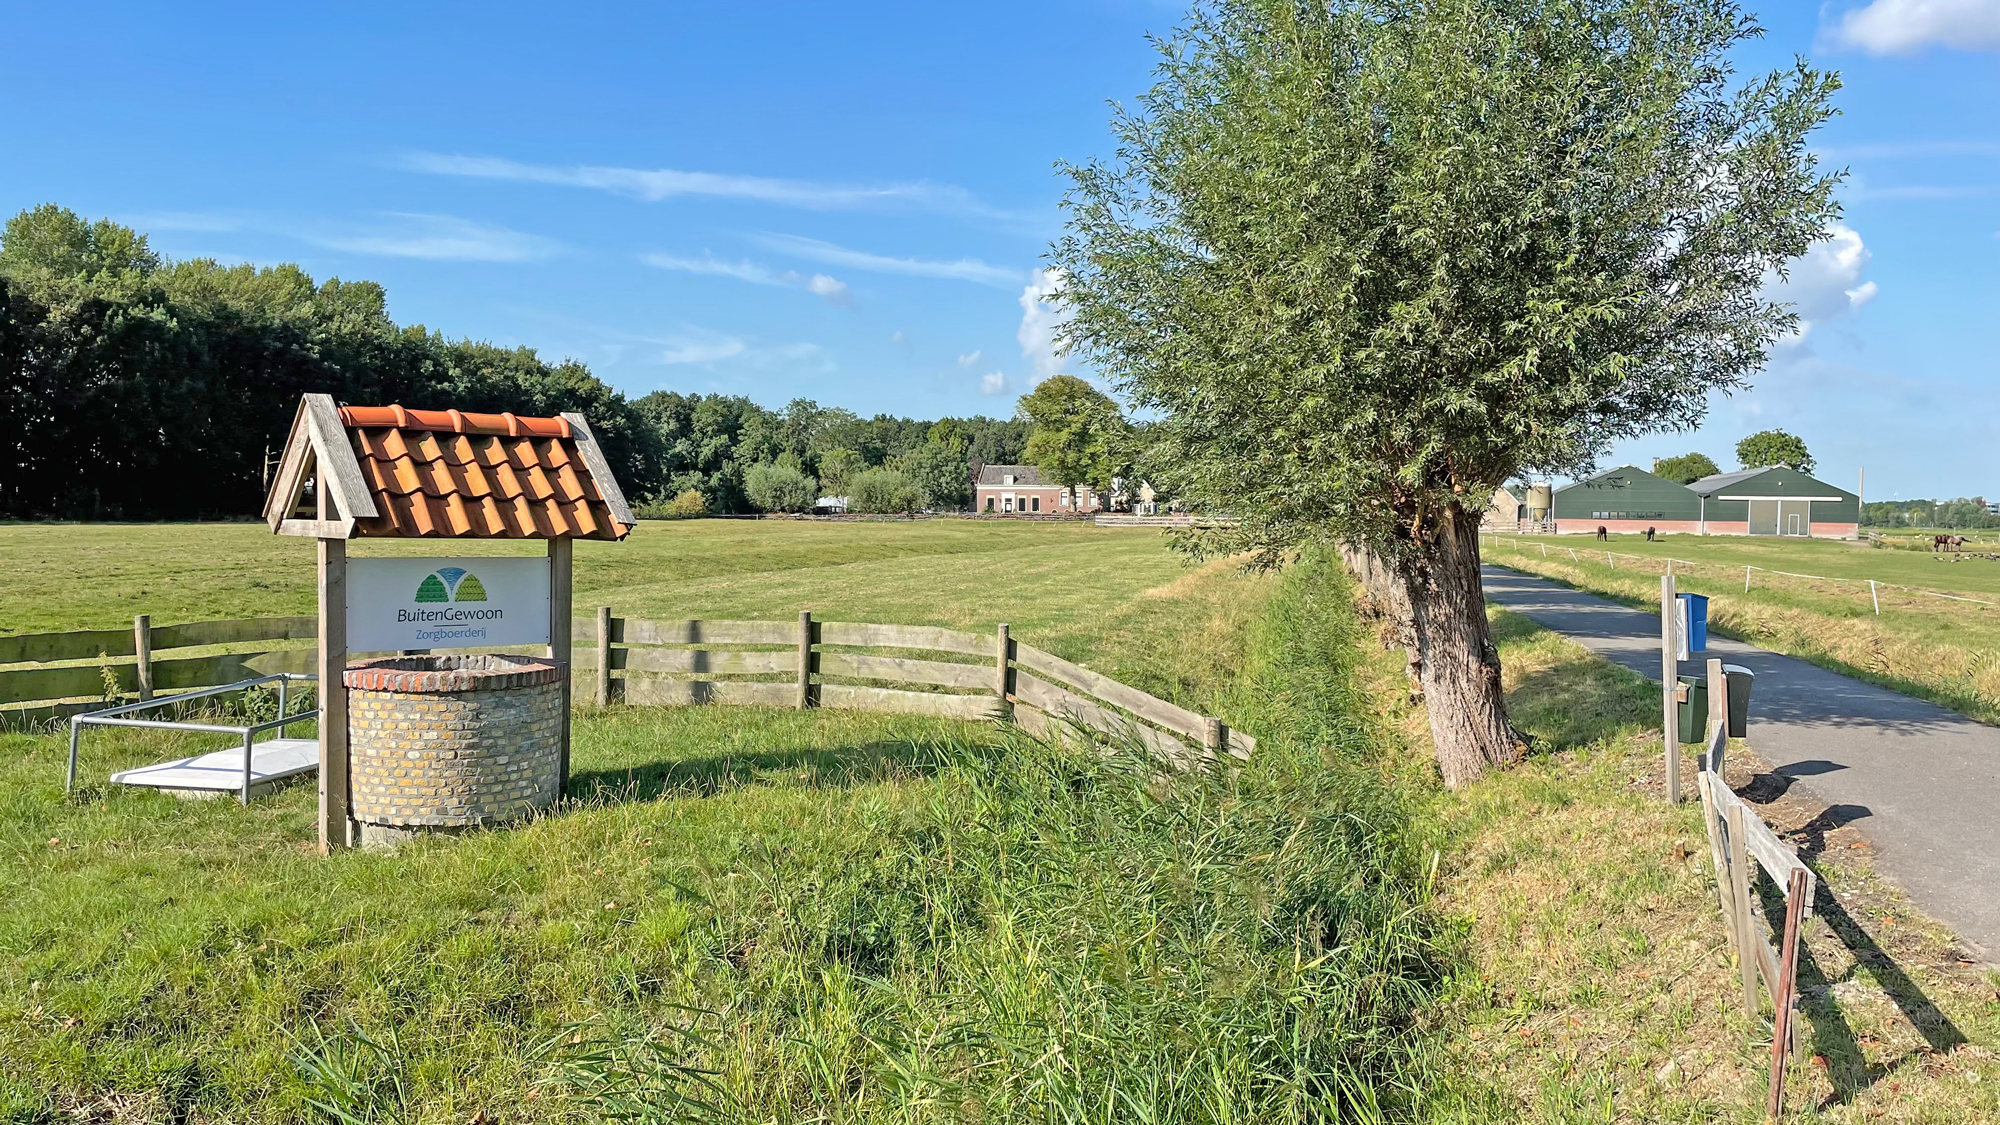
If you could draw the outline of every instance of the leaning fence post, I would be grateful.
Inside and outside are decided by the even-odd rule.
[[[1807,878],[1804,869],[1793,868],[1787,881],[1786,916],[1779,961],[1780,978],[1774,999],[1774,1030],[1772,1048],[1771,1081],[1767,1111],[1769,1119],[1775,1121],[1782,1116],[1784,1088],[1790,1055],[1796,1044],[1792,1042],[1797,1026],[1796,998],[1797,948],[1807,889]]]
[[[1732,803],[1727,811],[1728,849],[1733,910],[1735,915],[1736,941],[1743,1001],[1746,1015],[1754,1019],[1757,1014],[1756,982],[1757,978],[1756,943],[1760,940],[1757,936],[1750,898],[1750,872],[1743,807],[1740,802]]]
[[[1205,721],[1204,746],[1210,755],[1218,760],[1227,755],[1227,727],[1218,717],[1207,717]]]
[[[807,709],[812,706],[812,675],[814,668],[814,650],[815,630],[811,611],[800,611],[798,623],[796,708]]]
[[[1876,580],[1869,580],[1871,596],[1875,615],[1880,615],[1880,610],[1879,597]]]
[[[142,613],[134,618],[134,637],[136,661],[136,672],[138,699],[142,701],[151,700],[153,693],[153,674],[151,658],[152,643],[151,639],[150,616]]]
[[[1721,725],[1726,729],[1728,722],[1729,695],[1727,681],[1720,658],[1711,656],[1706,663],[1707,690],[1711,721],[1708,733],[1709,743],[1704,745],[1703,769],[1718,775],[1722,773],[1722,760],[1719,754],[1710,762],[1707,750],[1708,745],[1713,743],[1716,725]]]
[[[612,614],[610,606],[601,606],[597,608],[596,628],[597,632],[596,641],[597,663],[595,686],[595,704],[601,709],[610,703]]]
[[[995,674],[994,690],[996,695],[998,716],[1003,719],[1011,718],[1013,712],[1011,700],[1013,689],[1011,666],[1012,649],[1009,624],[1004,622],[996,625]]]

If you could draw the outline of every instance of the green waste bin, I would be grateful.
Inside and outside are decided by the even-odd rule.
[[[1676,699],[1678,707],[1679,740],[1683,743],[1701,743],[1706,741],[1708,714],[1708,693],[1705,678],[1683,675],[1677,678]]]
[[[1729,737],[1742,738],[1746,737],[1747,712],[1755,679],[1754,673],[1745,667],[1731,664],[1723,667],[1728,694],[1727,721]]]

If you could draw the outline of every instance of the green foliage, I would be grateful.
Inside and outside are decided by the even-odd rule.
[[[915,483],[904,473],[891,469],[871,469],[857,473],[848,483],[847,492],[851,509],[858,512],[880,514],[899,514],[916,512],[923,507],[923,495]]]
[[[1106,489],[1130,460],[1127,442],[1127,429],[1116,402],[1080,378],[1059,374],[1043,381],[1018,401],[1017,414],[1034,425],[1023,455],[1048,479],[1066,488],[1085,484]]]
[[[1782,465],[1808,475],[1813,472],[1815,463],[1802,439],[1783,430],[1773,429],[1748,435],[1737,444],[1736,453],[1740,468],[1747,469]]]
[[[1653,467],[1654,475],[1682,484],[1689,484],[1697,480],[1720,473],[1721,469],[1710,457],[1698,452],[1693,452],[1680,456],[1660,459]]]
[[[753,466],[745,473],[745,490],[751,502],[765,512],[806,512],[811,510],[820,494],[815,481],[794,467],[766,463]]]
[[[1605,0],[1526,6],[1493,0],[1227,0],[1201,9],[1163,48],[1159,83],[1116,120],[1120,161],[1071,168],[1070,229],[1055,247],[1071,347],[1162,419],[1180,496],[1246,517],[1238,543],[1274,549],[1309,538],[1334,538],[1425,552],[1447,509],[1522,472],[1580,472],[1614,440],[1698,422],[1712,389],[1740,387],[1797,317],[1759,295],[1767,272],[1810,248],[1838,212],[1806,139],[1829,114],[1837,79],[1805,66],[1735,84],[1732,54],[1759,29],[1731,0],[1660,4]]]
[[[967,441],[949,420],[932,427],[931,437],[895,462],[894,466],[904,473],[919,490],[923,506],[935,510],[957,510],[966,507],[972,496],[970,469],[967,453]]]
[[[1983,496],[1939,501],[1925,499],[1865,502],[1860,522],[1865,526],[1892,528],[1988,529],[2000,527],[2000,515],[1990,511]]]
[[[638,514],[645,518],[679,519],[684,518],[695,518],[708,514],[710,510],[701,492],[691,487],[681,491],[662,504],[652,506]]]
[[[836,447],[817,451],[816,460],[821,485],[827,495],[836,496],[850,495],[855,479],[870,466],[857,451],[843,447]]]
[[[340,1125],[398,1125],[405,1121],[409,1100],[402,1046],[393,1024],[381,1039],[373,1038],[351,1021],[344,1032],[328,1035],[316,1021],[308,1024],[306,1033],[296,1041],[292,1062],[308,1091],[306,1104],[324,1120]]]

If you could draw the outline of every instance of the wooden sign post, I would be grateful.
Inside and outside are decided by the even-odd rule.
[[[1680,756],[1678,716],[1677,602],[1675,580],[1670,573],[1661,578],[1661,607],[1663,724],[1665,747],[1666,786],[1670,803],[1681,803]]]

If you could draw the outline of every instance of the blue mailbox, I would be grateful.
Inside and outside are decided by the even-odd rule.
[[[1707,647],[1707,623],[1709,598],[1703,595],[1681,592],[1677,595],[1679,604],[1678,658],[1682,660],[1690,659],[1693,653],[1705,652]]]

